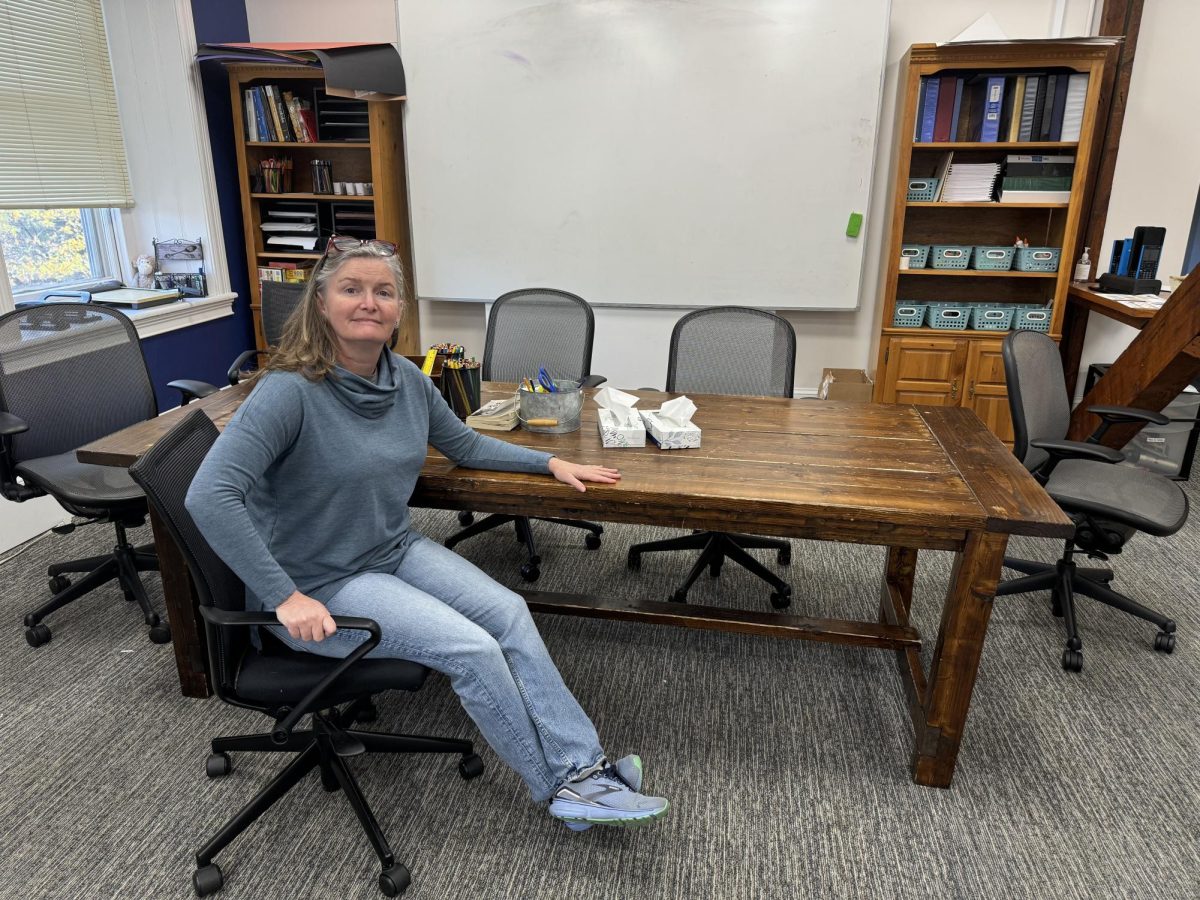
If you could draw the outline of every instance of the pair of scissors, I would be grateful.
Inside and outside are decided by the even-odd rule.
[[[539,367],[537,379],[539,384],[548,392],[557,392],[557,388],[553,380],[549,375],[544,367]]]

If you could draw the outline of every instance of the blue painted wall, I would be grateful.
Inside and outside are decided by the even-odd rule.
[[[218,63],[204,63],[201,68],[203,89],[226,255],[232,290],[238,294],[234,316],[148,338],[142,342],[161,411],[179,405],[179,394],[165,387],[169,381],[181,378],[200,379],[220,386],[225,383],[225,372],[237,354],[253,345],[253,326],[249,305],[249,285],[243,238],[243,227],[228,81],[225,71]],[[249,41],[249,32],[244,0],[192,0],[192,15],[198,42]]]

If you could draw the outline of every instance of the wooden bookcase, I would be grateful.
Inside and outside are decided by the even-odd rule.
[[[374,212],[377,237],[396,243],[406,276],[405,295],[410,298],[402,316],[396,352],[400,354],[420,354],[419,315],[412,284],[412,251],[406,177],[401,101],[368,102],[369,141],[257,142],[247,141],[244,92],[247,87],[272,84],[311,100],[315,89],[325,86],[321,69],[250,64],[229,66],[229,75],[252,310],[257,347],[265,349],[261,312],[261,290],[256,269],[267,260],[317,260],[324,241],[319,241],[313,252],[268,252],[261,227],[263,203],[281,200],[308,200],[323,206],[333,203],[361,204]],[[262,159],[287,155],[293,160],[292,193],[252,193],[251,178]],[[373,195],[360,197],[313,193],[310,162],[315,159],[331,160],[334,181],[373,183]],[[331,218],[322,217],[322,238],[329,233],[324,226]]]
[[[901,63],[886,274],[881,303],[881,326],[874,401],[970,407],[1005,443],[1014,440],[1000,349],[1005,332],[892,327],[897,302],[967,301],[1048,305],[1051,310],[1050,336],[1059,341],[1072,272],[1082,248],[1078,245],[1096,168],[1098,110],[1116,60],[1116,41],[1095,40],[912,46]],[[1067,70],[1089,74],[1082,125],[1078,142],[914,142],[922,76],[986,74],[1018,74]],[[952,150],[954,162],[1002,162],[1009,153],[1075,154],[1075,164],[1070,199],[1065,203],[911,202],[907,199],[908,178],[929,175],[945,152]],[[999,272],[924,268],[900,270],[901,244],[1012,245],[1016,235],[1025,236],[1033,246],[1062,247],[1057,273]],[[1091,248],[1094,261],[1102,248]]]

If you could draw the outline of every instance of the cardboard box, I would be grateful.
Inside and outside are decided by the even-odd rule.
[[[873,392],[873,383],[864,370],[835,368],[824,368],[818,394],[818,398],[838,401],[867,403],[871,401]]]
[[[692,422],[688,422],[682,427],[660,418],[655,411],[639,411],[642,419],[650,436],[662,450],[698,448],[701,446],[701,429]]]
[[[612,410],[601,408],[598,412],[598,426],[602,439],[603,446],[607,448],[644,447],[646,443],[646,429],[640,420],[634,425],[620,421]]]

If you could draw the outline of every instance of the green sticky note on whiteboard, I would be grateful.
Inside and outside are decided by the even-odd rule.
[[[854,212],[850,214],[848,223],[846,229],[846,235],[850,237],[858,237],[860,233],[863,221],[863,217],[861,213]]]

